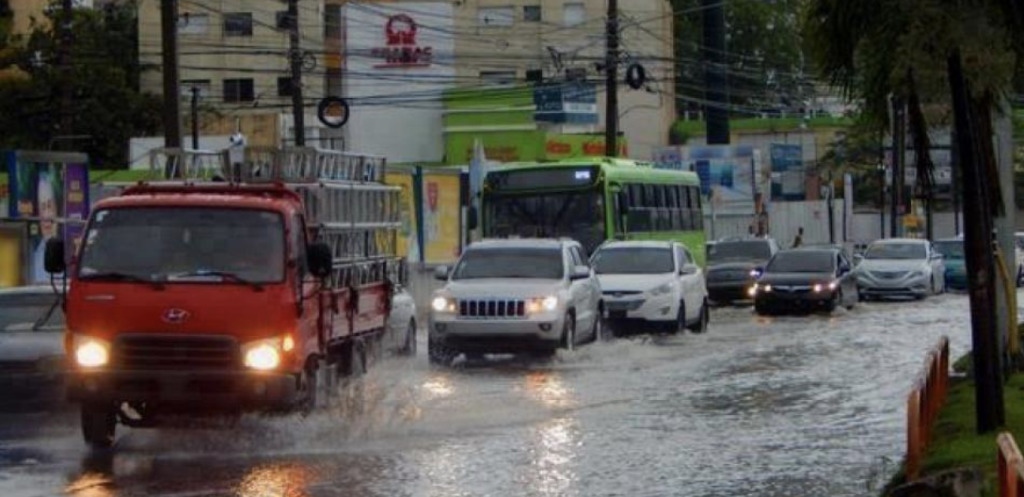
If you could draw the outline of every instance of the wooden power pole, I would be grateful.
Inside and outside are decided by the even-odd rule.
[[[302,66],[303,58],[300,45],[300,27],[297,0],[288,0],[288,10],[290,51],[289,49],[291,80],[290,85],[291,93],[295,146],[305,146],[304,103],[303,99]]]
[[[182,144],[182,134],[180,100],[178,47],[177,38],[177,0],[161,0],[162,71],[163,75],[164,121],[165,148],[180,148]]]
[[[606,100],[605,133],[606,156],[615,158],[618,154],[618,79],[619,43],[618,0],[608,0],[607,9],[607,15],[608,19],[606,31]]]

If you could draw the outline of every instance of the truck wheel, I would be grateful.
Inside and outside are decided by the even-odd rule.
[[[447,367],[451,365],[458,354],[457,352],[449,348],[444,345],[433,340],[428,340],[428,350],[429,362],[435,365]]]
[[[81,407],[81,424],[84,441],[94,450],[103,450],[111,448],[114,442],[116,430],[116,413],[112,405],[105,403],[83,403]]]

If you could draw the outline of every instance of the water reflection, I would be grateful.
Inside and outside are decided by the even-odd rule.
[[[579,491],[578,486],[579,480],[575,467],[578,457],[579,431],[575,421],[567,416],[542,423],[533,434],[534,446],[531,451],[531,468],[534,472],[530,482],[534,492],[538,495],[554,496],[577,495]]]
[[[423,389],[428,395],[428,399],[436,399],[450,397],[455,391],[451,376],[441,373],[436,373],[429,378],[423,385]]]
[[[549,371],[538,371],[527,374],[525,381],[525,390],[530,397],[538,401],[546,407],[553,408],[565,408],[573,406],[574,401],[571,389],[565,385],[560,375]]]
[[[307,490],[310,484],[311,476],[310,469],[302,465],[290,463],[288,464],[270,464],[252,468],[242,479],[234,493],[238,497],[306,497],[310,495]]]

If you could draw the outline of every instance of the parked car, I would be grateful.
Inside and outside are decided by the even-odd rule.
[[[767,263],[779,250],[778,244],[772,238],[748,238],[723,239],[708,247],[707,256],[707,288],[710,300],[717,303],[728,303],[738,300],[746,300],[751,298],[751,289]]]
[[[628,320],[642,321],[656,324],[672,333],[689,329],[697,334],[706,331],[710,317],[703,273],[688,249],[681,244],[674,242],[646,241],[606,243],[597,250],[592,258],[593,265],[603,292],[603,299],[606,316],[615,327]]]
[[[943,256],[945,269],[944,273],[945,287],[962,290],[967,289],[967,276],[964,247],[964,241],[960,238],[938,240],[933,243],[934,250]]]
[[[864,254],[858,257],[859,262],[856,271],[856,278],[861,295],[866,299],[895,296],[910,297],[921,299],[934,294],[942,293],[945,289],[945,268],[942,255],[936,252],[929,241],[914,239],[888,239],[873,242]]]
[[[759,314],[772,314],[787,311],[805,310],[823,310],[831,312],[841,305],[852,309],[858,300],[857,285],[852,276],[852,263],[841,249],[830,247],[808,247],[785,250],[776,254],[767,265],[764,273],[753,288],[755,311]]]
[[[64,375],[66,367],[64,357],[64,315],[57,307],[48,320],[44,319],[58,299],[49,285],[7,289],[0,289],[0,413],[56,411],[65,408],[64,393]]]
[[[430,311],[428,345],[430,362],[448,366],[460,354],[480,355],[490,353],[525,353],[548,358],[559,349],[573,349],[579,344],[597,339],[601,333],[601,289],[580,244],[574,241],[530,239],[482,241],[467,248],[453,269],[438,267],[435,276],[447,283],[434,294]]]

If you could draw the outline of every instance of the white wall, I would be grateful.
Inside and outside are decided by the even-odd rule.
[[[404,2],[400,3],[350,2],[342,9],[346,28],[345,71],[344,94],[351,104],[351,117],[345,128],[347,149],[355,151],[384,156],[392,163],[442,161],[444,154],[443,115],[440,93],[455,82],[455,71],[451,55],[454,49],[452,4],[442,2]],[[431,62],[422,66],[380,67],[386,61],[373,53],[375,49],[388,48],[386,28],[390,17],[398,14],[408,15],[418,24],[414,46],[422,48],[430,47],[434,55]]]
[[[140,137],[138,138],[132,138],[129,145],[130,151],[130,161],[129,168],[133,170],[146,170],[150,168],[149,155],[152,150],[165,147],[165,137]],[[223,136],[199,136],[199,149],[203,150],[220,151],[230,146],[230,136],[225,135]],[[186,148],[191,149],[191,135],[183,137],[183,142]]]

